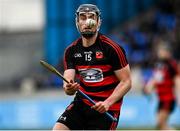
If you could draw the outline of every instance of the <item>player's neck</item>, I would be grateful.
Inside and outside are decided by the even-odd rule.
[[[82,37],[82,42],[84,47],[88,47],[94,44],[98,35],[98,33],[96,33],[93,37],[89,38]]]

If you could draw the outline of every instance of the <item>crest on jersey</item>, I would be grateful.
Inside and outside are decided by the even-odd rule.
[[[103,56],[103,52],[101,51],[96,51],[96,59],[101,59],[105,56]]]
[[[99,82],[103,81],[103,74],[101,69],[97,68],[92,68],[90,69],[80,69],[79,71],[80,75],[83,79],[85,82]]]

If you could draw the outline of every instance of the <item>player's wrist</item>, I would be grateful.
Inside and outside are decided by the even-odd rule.
[[[72,96],[70,95],[74,95],[76,91],[65,90],[65,92],[66,94]]]
[[[66,94],[67,95],[74,95],[76,91],[71,89],[70,91],[66,86],[64,87],[63,87]]]
[[[105,105],[106,103],[109,107],[113,105],[114,104],[112,100],[111,99],[107,99],[103,102],[105,102]]]

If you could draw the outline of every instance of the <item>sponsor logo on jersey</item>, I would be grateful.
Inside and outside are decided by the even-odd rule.
[[[96,54],[96,59],[102,59],[103,57],[103,52],[101,51],[97,51]]]
[[[97,68],[91,68],[89,69],[80,69],[79,71],[80,75],[83,79],[85,82],[99,82],[103,81],[103,74],[101,69]]]
[[[79,58],[82,57],[81,53],[75,53],[74,56],[75,58]]]
[[[65,117],[61,116],[60,115],[60,120],[65,121],[66,121],[66,117],[64,116]]]

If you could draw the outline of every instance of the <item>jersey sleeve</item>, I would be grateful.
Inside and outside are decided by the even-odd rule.
[[[66,48],[64,55],[64,70],[71,69],[75,69],[75,66],[73,62],[74,61],[73,56],[73,52],[72,47],[67,47],[69,48]]]
[[[125,51],[123,48],[118,45],[114,46],[113,46],[110,53],[111,53],[111,58],[110,59],[113,70],[118,70],[126,66],[128,63],[126,56]]]
[[[176,61],[175,60],[171,60],[170,63],[171,67],[170,65],[170,72],[172,76],[179,75],[178,65]]]

